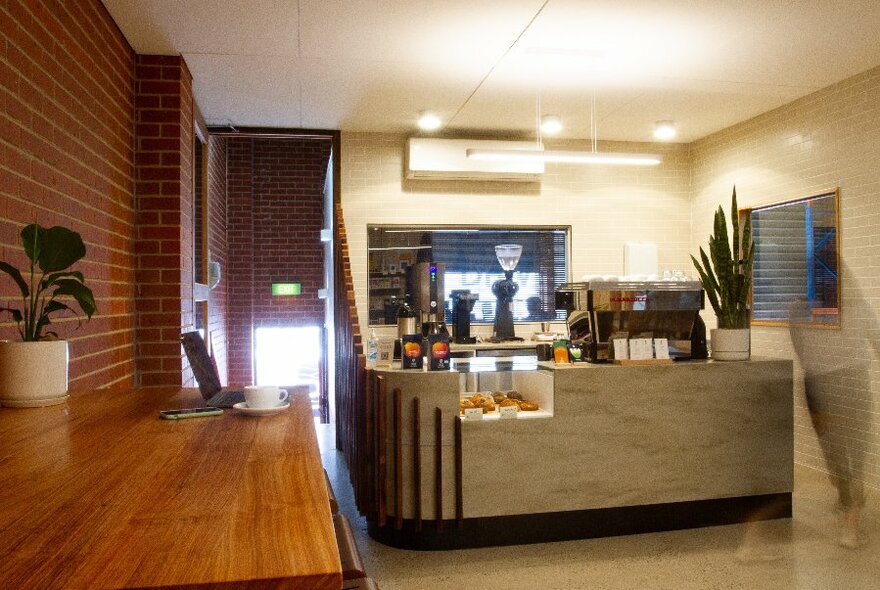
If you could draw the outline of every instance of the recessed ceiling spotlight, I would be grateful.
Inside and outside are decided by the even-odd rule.
[[[655,122],[653,134],[654,138],[658,140],[665,141],[675,138],[677,134],[677,130],[674,122],[670,120],[664,120]]]
[[[438,115],[430,111],[420,111],[417,123],[419,128],[425,131],[433,131],[439,129],[442,125],[442,121]]]
[[[545,115],[541,117],[540,129],[543,134],[554,135],[560,133],[563,127],[561,122],[561,118],[557,115]]]

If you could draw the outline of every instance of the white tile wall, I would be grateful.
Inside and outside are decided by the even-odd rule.
[[[840,384],[832,393],[833,408],[847,427],[839,442],[863,450],[864,476],[869,485],[880,487],[880,444],[878,440],[880,363],[866,348],[867,336],[880,343],[876,321],[880,288],[880,67],[688,145],[624,144],[610,142],[599,146],[601,150],[662,152],[664,163],[654,168],[589,167],[566,164],[549,165],[541,184],[405,180],[403,176],[405,137],[401,135],[342,133],[342,200],[349,240],[358,310],[362,325],[366,316],[366,227],[368,223],[562,224],[572,226],[572,279],[588,273],[622,273],[623,244],[634,239],[658,243],[660,269],[692,269],[689,254],[707,241],[713,212],[720,203],[728,209],[731,190],[736,183],[740,206],[755,205],[812,194],[840,186],[843,300],[842,329],[816,331],[830,359],[855,356],[868,359],[868,380]],[[817,441],[805,409],[802,387],[796,387],[795,457],[797,462],[824,469]],[[753,354],[786,357],[793,356],[786,328],[754,328]],[[561,142],[553,148],[586,148],[585,143]],[[711,328],[711,312],[704,314]]]
[[[757,205],[814,194],[840,186],[840,229],[842,274],[842,303],[841,330],[815,330],[815,345],[824,358],[823,370],[850,365],[868,378],[841,379],[828,390],[832,413],[844,427],[838,434],[837,445],[859,451],[865,480],[874,487],[880,486],[880,419],[877,390],[880,385],[880,365],[869,344],[880,347],[880,331],[877,323],[880,283],[880,119],[880,68],[876,68],[691,144],[693,207],[692,251],[705,243],[711,230],[712,212],[720,203],[728,210],[732,186],[736,183],[739,206]],[[795,461],[824,470],[822,454],[807,413],[801,384],[796,387]],[[787,328],[754,327],[753,332],[753,353],[761,355],[793,357]]]

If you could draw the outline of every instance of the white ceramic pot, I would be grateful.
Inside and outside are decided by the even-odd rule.
[[[725,361],[737,361],[748,360],[750,357],[750,329],[716,329],[711,329],[711,355],[714,360]]]
[[[11,407],[37,407],[62,403],[68,399],[68,344],[65,340],[36,342],[0,341],[0,405]]]

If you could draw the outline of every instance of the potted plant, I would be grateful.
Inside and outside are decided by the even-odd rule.
[[[7,262],[0,261],[0,269],[11,277],[18,287],[21,297],[21,307],[0,307],[0,312],[8,312],[17,324],[21,341],[0,341],[0,405],[19,407],[52,405],[67,400],[67,384],[68,352],[67,341],[59,340],[57,333],[50,329],[52,316],[65,311],[76,313],[66,302],[70,297],[90,320],[96,309],[93,293],[84,283],[84,278],[81,272],[68,269],[85,255],[85,246],[80,234],[63,227],[45,228],[35,223],[23,228],[20,235],[24,251],[30,262],[29,269],[23,273]]]
[[[709,238],[709,255],[700,247],[700,261],[691,256],[708,298],[717,317],[717,328],[711,331],[712,357],[718,360],[748,360],[750,353],[750,311],[748,303],[751,283],[754,248],[751,238],[751,223],[747,216],[741,229],[738,214],[736,192],[734,186],[731,209],[732,241],[728,237],[728,227],[723,208],[719,206],[714,215],[714,232]]]

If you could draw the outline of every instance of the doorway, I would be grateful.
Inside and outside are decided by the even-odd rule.
[[[320,364],[322,345],[320,328],[316,326],[291,327],[256,327],[254,353],[255,361],[255,384],[260,385],[288,386],[307,385],[311,404],[314,415],[319,416]]]
[[[231,384],[277,382],[283,385],[308,383],[312,394],[318,396],[321,422],[330,421],[333,411],[332,354],[328,354],[328,345],[332,344],[333,322],[331,308],[334,265],[331,237],[333,232],[332,217],[339,181],[332,160],[338,160],[339,132],[239,127],[209,130],[223,140],[217,146],[225,152],[226,202],[226,281],[230,285],[226,331],[219,340],[227,342],[227,382]],[[306,353],[297,353],[298,358],[312,358],[319,354],[317,385],[313,376],[315,369],[298,366],[279,375],[279,370],[295,358],[288,355],[279,366],[266,355],[304,341],[308,343]],[[280,337],[283,343],[277,348],[271,344],[273,336],[256,334],[263,328],[268,330],[306,328],[307,332]],[[297,294],[272,291],[278,283],[299,283]]]

